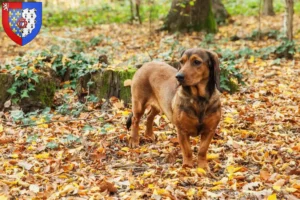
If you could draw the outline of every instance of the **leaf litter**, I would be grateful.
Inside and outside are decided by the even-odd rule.
[[[197,168],[181,168],[182,160],[175,129],[163,115],[155,118],[154,129],[157,141],[151,143],[142,136],[145,130],[145,118],[140,125],[141,133],[141,143],[139,148],[133,149],[128,148],[127,143],[129,133],[125,127],[125,122],[131,111],[123,102],[115,98],[110,99],[110,104],[103,109],[99,109],[95,103],[89,104],[87,111],[81,111],[77,117],[61,114],[51,109],[53,123],[43,124],[45,120],[38,117],[34,120],[41,123],[37,126],[22,126],[11,118],[9,112],[1,113],[0,138],[0,199],[20,198],[77,199],[211,199],[300,199],[299,161],[300,149],[300,98],[299,94],[300,78],[299,51],[293,60],[281,59],[277,65],[272,58],[264,60],[257,57],[250,57],[237,67],[244,70],[247,84],[241,87],[239,92],[234,94],[222,93],[222,120],[208,151],[210,172]],[[152,35],[151,42],[145,25],[140,27],[127,25],[103,25],[90,30],[87,34],[79,34],[76,29],[72,36],[80,35],[78,39],[87,40],[94,35],[101,34],[111,38],[100,44],[106,47],[116,45],[106,51],[112,61],[112,67],[117,66],[135,55],[142,55],[139,60],[150,55],[166,56],[168,60],[171,54],[158,54],[171,46],[160,44],[169,37],[166,33]],[[238,49],[246,45],[254,49],[269,46],[279,42],[272,40],[219,42],[234,35],[245,35],[257,28],[256,18],[235,18],[235,24],[221,27],[213,43],[233,49]],[[193,33],[176,36],[182,46],[192,47],[201,42],[201,34]],[[281,17],[264,18],[262,23],[278,30],[281,26]],[[40,46],[27,46],[33,49],[38,49],[54,38],[48,33],[37,36]],[[8,58],[16,56],[19,52],[11,42],[5,40],[4,44],[13,51],[0,52]],[[191,142],[195,155],[200,142],[199,138],[192,138]],[[62,37],[68,42],[63,30],[52,30]],[[62,96],[67,90],[61,90],[57,96]],[[70,105],[76,103],[77,99],[70,99]],[[300,34],[296,32],[295,37],[298,43]],[[133,36],[131,29],[137,30]],[[295,21],[299,21],[299,17],[295,16]],[[130,85],[129,79],[124,85]],[[275,23],[264,23],[269,20]],[[104,51],[98,45],[99,51]],[[52,43],[60,41],[56,39]],[[155,51],[150,49],[161,49]]]

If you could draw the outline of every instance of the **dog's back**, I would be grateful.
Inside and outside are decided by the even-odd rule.
[[[176,91],[177,82],[175,76],[177,70],[171,66],[165,63],[161,62],[150,62],[143,65],[135,74],[132,81],[131,91],[132,93],[132,104],[140,104],[148,106],[151,105],[165,113],[170,120],[172,120],[171,103],[173,97]]]

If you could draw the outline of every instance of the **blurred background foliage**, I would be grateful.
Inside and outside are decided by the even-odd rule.
[[[101,4],[98,0],[74,0],[70,1],[64,0],[55,0],[51,1],[47,0],[41,0],[44,4],[43,26],[51,27],[52,26],[92,26],[97,24],[116,23],[122,23],[129,22],[131,17],[130,12],[130,0],[125,0],[112,1],[110,0],[101,0]],[[141,3],[140,14],[143,22],[147,22],[149,19],[149,13],[151,9],[151,19],[156,20],[163,20],[167,15],[170,9],[172,0],[146,0]],[[223,0],[222,2],[230,15],[243,15],[245,16],[258,15],[259,7],[263,2],[260,0]],[[273,4],[275,12],[278,13],[284,12],[285,6],[285,2],[281,0],[274,0]],[[295,13],[300,13],[300,1],[296,0],[294,7]]]

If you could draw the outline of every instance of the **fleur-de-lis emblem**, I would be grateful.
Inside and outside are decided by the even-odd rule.
[[[3,10],[9,11],[8,10],[9,6],[8,3],[3,3]]]
[[[19,11],[17,11],[16,14],[17,18],[18,17],[21,15]]]

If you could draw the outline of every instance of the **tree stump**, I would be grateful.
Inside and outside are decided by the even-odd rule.
[[[20,99],[17,104],[24,112],[28,112],[33,110],[40,109],[47,107],[51,107],[53,104],[54,93],[59,86],[60,82],[56,76],[54,70],[50,69],[46,70],[38,74],[39,78],[39,83],[35,83],[34,91],[31,91],[28,93],[29,97],[22,98],[16,97]],[[6,91],[11,88],[15,80],[14,76],[8,73],[6,74],[2,73],[0,76],[0,83],[2,86],[0,90],[0,109],[3,109],[5,102],[11,98],[14,98]],[[23,88],[21,85],[17,90],[17,94],[18,96]]]
[[[124,81],[128,79],[132,79],[136,69],[121,70],[113,70],[107,69],[109,70],[99,70],[93,73],[84,76],[79,79],[77,84],[76,91],[80,98],[81,96],[93,94],[100,99],[108,99],[113,96],[123,100],[125,104],[131,102],[131,90],[129,86],[124,86]]]
[[[172,32],[181,31],[200,31],[204,30],[205,31],[214,33],[217,31],[217,27],[214,15],[213,16],[211,0],[197,0],[193,1],[183,0],[173,0],[172,5],[166,20],[164,24],[164,29]]]
[[[2,110],[4,106],[4,103],[9,99],[10,95],[7,91],[12,85],[14,80],[14,79],[13,75],[9,74],[6,74],[0,73],[0,86],[1,84],[0,93],[0,110]]]

